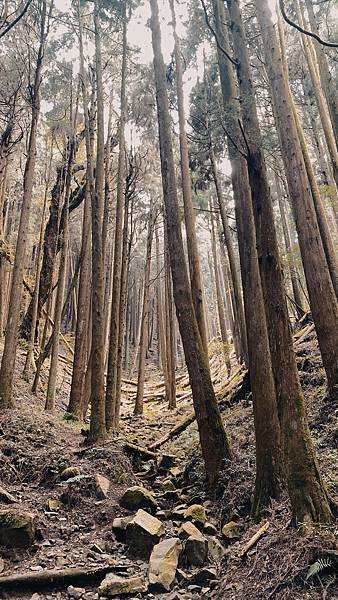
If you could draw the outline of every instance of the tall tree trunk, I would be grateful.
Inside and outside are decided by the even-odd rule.
[[[150,282],[151,258],[152,242],[155,222],[151,207],[150,211],[148,225],[146,251],[145,265],[144,282],[143,299],[141,316],[139,354],[138,377],[137,391],[135,400],[134,413],[136,415],[143,415],[143,409],[144,382],[145,378],[145,365],[147,345],[148,321],[149,290]]]
[[[22,294],[22,287],[26,257],[28,239],[29,223],[36,159],[36,152],[37,132],[40,110],[40,97],[41,75],[46,38],[47,24],[47,5],[46,0],[42,0],[41,7],[40,38],[32,91],[31,122],[23,185],[23,197],[12,277],[9,307],[4,348],[0,372],[0,407],[4,409],[13,407],[12,389],[16,355],[20,309]]]
[[[279,207],[281,218],[284,239],[287,256],[287,260],[289,269],[292,288],[298,319],[302,318],[305,312],[303,306],[301,290],[299,285],[297,273],[296,271],[290,233],[288,223],[285,212],[284,200],[282,194],[280,182],[277,174],[275,174],[275,181]]]
[[[167,351],[166,336],[165,332],[164,315],[164,311],[162,293],[161,276],[160,278],[161,270],[160,261],[159,242],[158,229],[156,226],[155,231],[156,262],[157,276],[158,277],[157,284],[157,300],[158,314],[159,334],[159,338],[158,342],[160,351],[160,356],[166,394],[166,399],[170,398],[169,397],[169,379],[168,374]]]
[[[79,284],[78,305],[72,378],[69,402],[67,412],[81,419],[83,412],[84,388],[88,354],[88,324],[90,316],[91,278],[91,206],[94,185],[93,178],[93,133],[92,121],[89,117],[88,110],[88,98],[84,63],[83,42],[83,28],[81,10],[78,2],[79,44],[81,88],[85,123],[86,157],[87,161],[86,170],[86,179],[87,183],[85,191],[80,258],[81,262]]]
[[[97,143],[95,179],[95,191],[92,195],[92,332],[91,355],[91,401],[90,438],[92,442],[102,439],[106,436],[105,403],[104,325],[104,263],[102,237],[103,225],[104,197],[104,115],[103,96],[101,44],[101,35],[99,17],[100,4],[98,0],[94,0],[95,56],[97,100]],[[87,159],[91,150],[87,149]]]
[[[238,336],[240,342],[242,359],[248,365],[248,354],[246,332],[243,303],[241,292],[241,287],[240,278],[237,270],[235,254],[231,237],[231,234],[226,212],[226,205],[220,182],[212,142],[210,139],[210,145],[209,152],[213,176],[222,223],[223,229],[224,239],[227,250],[233,287],[236,309]]]
[[[182,186],[187,245],[189,264],[189,270],[192,293],[196,317],[204,349],[207,355],[207,338],[203,300],[203,286],[197,240],[194,209],[192,197],[192,184],[189,165],[189,160],[187,138],[186,133],[183,82],[183,73],[180,41],[176,31],[176,19],[174,5],[174,0],[170,0],[170,4],[174,34],[175,45],[174,47],[176,70],[176,83],[178,110],[180,137],[180,146]]]
[[[112,427],[114,418],[116,399],[117,358],[119,331],[119,325],[121,282],[122,256],[123,214],[125,179],[125,144],[126,102],[127,51],[127,30],[126,3],[124,3],[123,26],[123,43],[121,77],[120,106],[119,141],[119,150],[117,180],[115,236],[114,245],[114,262],[112,288],[111,315],[107,378],[105,403],[106,407],[106,425],[109,430]]]
[[[330,113],[331,121],[334,133],[336,145],[338,150],[338,102],[336,86],[333,77],[330,72],[327,58],[324,47],[318,42],[316,41],[313,43],[318,63],[318,69],[322,87]],[[315,15],[312,0],[305,0],[306,7],[309,19],[311,31],[318,34],[319,33],[318,16]]]
[[[240,257],[243,292],[248,348],[250,377],[253,400],[256,446],[256,471],[255,494],[251,513],[256,517],[260,515],[262,508],[268,504],[272,498],[279,498],[281,487],[281,466],[280,435],[275,387],[271,364],[271,358],[256,246],[256,239],[247,166],[242,154],[242,137],[239,127],[239,108],[236,100],[238,96],[232,67],[222,50],[218,47],[218,58],[223,99],[226,130],[232,133],[228,140],[228,147],[232,170],[232,182],[235,201],[236,220]],[[212,0],[216,33],[221,47],[230,53],[230,49],[226,32],[224,6],[221,0]],[[271,417],[266,420],[266,413]]]
[[[52,337],[51,359],[49,373],[45,409],[50,412],[54,412],[55,408],[55,399],[57,376],[57,371],[59,352],[59,339],[62,320],[62,309],[65,289],[68,260],[69,226],[68,218],[69,208],[69,199],[71,187],[71,183],[72,169],[74,157],[74,139],[69,149],[68,166],[66,181],[64,205],[65,213],[65,219],[62,238],[60,258],[59,274],[58,279],[54,319],[54,325]],[[75,128],[75,122],[73,126]]]
[[[168,384],[167,395],[168,408],[171,410],[176,408],[176,395],[175,360],[175,336],[174,332],[175,324],[174,320],[173,299],[172,278],[170,270],[170,262],[168,238],[166,229],[165,227],[164,236],[164,256],[165,278],[165,319],[166,353]]]
[[[165,70],[161,47],[161,36],[157,0],[150,0],[151,10],[151,24],[155,79],[160,146],[162,181],[166,215],[166,221],[174,294],[176,309],[192,391],[202,450],[208,480],[212,485],[217,480],[219,472],[223,465],[224,459],[231,458],[231,451],[221,418],[210,376],[207,358],[203,348],[196,319],[185,261],[183,243],[180,225],[173,150],[171,136],[171,125],[169,112]]]
[[[228,339],[224,307],[221,289],[219,267],[217,256],[217,248],[216,243],[214,219],[212,211],[211,212],[211,241],[213,260],[216,295],[220,332],[224,358],[227,369],[228,376],[229,378],[231,373],[230,352],[229,343]]]
[[[338,153],[337,142],[335,138],[334,132],[330,118],[330,109],[327,104],[324,96],[322,88],[312,41],[308,35],[301,34],[303,48],[311,79],[315,94],[316,101],[324,134],[329,155],[332,166],[333,174],[337,187],[338,185]],[[303,27],[303,15],[298,0],[295,0],[295,4],[297,16],[300,23]],[[331,109],[335,107],[331,104]],[[337,129],[337,125],[335,122],[335,126]],[[336,116],[338,119],[338,114]]]
[[[129,205],[129,195],[127,190],[125,194],[123,235],[122,244],[122,257],[121,280],[121,284],[119,306],[119,331],[118,340],[117,363],[116,388],[116,395],[113,418],[113,427],[114,431],[117,431],[119,427],[121,400],[122,366],[123,343],[125,328],[126,302],[128,276],[132,239],[131,235],[128,245],[128,233],[129,221],[128,217]]]
[[[316,217],[311,191],[309,187],[305,166],[292,109],[291,96],[288,80],[283,70],[282,59],[277,36],[272,22],[270,9],[267,0],[255,0],[257,15],[261,31],[267,70],[271,88],[276,118],[276,123],[280,138],[282,155],[290,194],[295,214],[299,242],[309,295],[311,310],[315,325],[324,367],[327,375],[329,391],[333,391],[338,382],[338,307],[327,264]]]
[[[331,515],[327,493],[321,478],[318,465],[307,422],[304,400],[298,374],[288,313],[274,221],[273,210],[253,87],[247,43],[238,0],[226,0],[230,16],[234,48],[237,60],[237,72],[240,94],[245,100],[241,106],[244,130],[248,147],[247,161],[256,230],[258,256],[267,321],[273,373],[275,381],[284,463],[294,522],[298,524],[308,521],[330,521]]]
[[[35,336],[38,312],[39,284],[40,279],[41,263],[43,243],[43,235],[45,224],[45,217],[50,179],[52,158],[53,156],[53,137],[52,139],[49,160],[47,170],[47,174],[45,183],[45,187],[43,207],[41,219],[39,238],[36,262],[36,268],[35,283],[33,295],[33,303],[32,322],[24,368],[23,377],[28,383],[31,367],[35,365],[34,356],[34,352]]]

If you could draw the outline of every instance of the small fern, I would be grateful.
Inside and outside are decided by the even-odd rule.
[[[332,563],[331,559],[327,558],[319,558],[318,560],[311,565],[308,572],[306,577],[306,581],[310,580],[309,579],[319,575],[323,571],[328,568],[332,567]]]

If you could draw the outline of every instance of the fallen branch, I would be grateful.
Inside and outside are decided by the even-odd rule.
[[[48,570],[35,573],[30,572],[22,574],[17,574],[9,576],[0,577],[0,590],[26,589],[33,590],[38,590],[48,588],[64,587],[70,584],[84,584],[89,581],[94,582],[100,582],[105,577],[107,573],[114,571],[125,571],[132,565],[108,565],[92,568],[67,568],[59,570]]]
[[[134,454],[138,454],[145,457],[148,460],[157,458],[157,454],[148,449],[144,448],[132,443],[126,442],[124,446],[125,451]]]
[[[239,553],[239,558],[243,558],[247,553],[257,542],[264,534],[268,529],[271,523],[267,522],[250,538],[250,539]]]
[[[174,438],[187,428],[196,418],[195,413],[190,413],[187,417],[172,429],[164,436],[149,446],[149,450],[154,450],[159,448],[165,443],[169,440]]]

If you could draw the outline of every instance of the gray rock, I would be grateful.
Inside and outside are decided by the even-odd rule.
[[[209,583],[209,582],[217,579],[217,572],[215,568],[213,567],[205,567],[203,568],[193,575],[192,579],[192,583],[202,586],[203,586]]]
[[[118,541],[125,542],[126,536],[126,530],[128,523],[132,520],[133,516],[129,516],[127,517],[119,517],[114,519],[113,522],[112,527],[115,535]]]
[[[148,574],[149,583],[153,587],[161,591],[170,591],[171,587],[174,583],[179,556],[182,550],[182,542],[177,538],[171,538],[165,540],[154,546],[150,558]]]
[[[107,498],[110,486],[110,482],[109,479],[99,474],[95,474],[95,489],[96,495],[98,499],[103,500]]]
[[[20,512],[8,509],[6,510],[0,511],[0,545],[11,547],[26,548],[33,544],[35,537],[35,515],[27,512]]]
[[[146,488],[139,486],[134,486],[127,489],[123,495],[120,500],[120,504],[122,507],[132,511],[144,508],[148,508],[152,511],[155,511],[157,507],[157,503],[153,495]]]
[[[206,521],[206,514],[205,509],[202,505],[196,504],[192,504],[194,505],[189,506],[184,513],[184,518],[191,521],[195,522],[199,524],[204,525]]]
[[[230,521],[230,522],[224,525],[222,529],[222,534],[224,538],[228,540],[232,540],[239,539],[241,534],[240,531],[239,525],[238,523],[234,521]]]
[[[182,525],[178,531],[178,536],[182,539],[184,540],[191,536],[199,538],[203,536],[202,535],[201,533],[193,523],[189,521],[186,521],[188,522],[182,524]]]
[[[67,587],[67,592],[70,598],[72,598],[75,600],[80,600],[85,592],[85,589],[83,588],[78,588],[71,585]]]
[[[99,587],[98,592],[99,596],[104,596],[109,598],[124,595],[136,593],[143,593],[147,592],[148,587],[144,577],[138,576],[131,577],[127,578],[121,577],[111,573],[112,574],[108,574]]]
[[[194,536],[189,536],[185,542],[185,546],[184,553],[186,557],[189,564],[193,566],[202,566],[205,562],[207,558],[208,548],[208,543],[205,537],[200,534],[200,537]]]
[[[208,537],[208,550],[210,558],[215,562],[220,562],[223,557],[224,556],[226,551],[224,547],[218,539],[214,537],[210,537],[209,539]]]
[[[140,509],[127,525],[126,532],[126,539],[130,552],[136,556],[142,558],[148,558],[155,544],[159,542],[161,537],[164,533],[164,525],[160,520],[141,509]]]
[[[208,522],[206,522],[203,528],[203,533],[207,535],[217,535],[217,528],[212,523]]]

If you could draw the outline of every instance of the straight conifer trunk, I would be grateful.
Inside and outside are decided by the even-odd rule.
[[[138,381],[134,412],[135,415],[143,415],[143,410],[144,381],[145,379],[145,365],[147,345],[148,323],[149,293],[151,262],[151,258],[152,242],[155,222],[151,207],[149,216],[147,236],[146,256],[145,263],[143,298],[140,329],[139,359],[138,374]]]
[[[202,452],[204,458],[207,477],[210,483],[214,484],[224,463],[224,459],[231,459],[231,451],[221,418],[211,380],[206,356],[204,351],[197,324],[185,262],[182,236],[180,226],[174,162],[171,134],[171,127],[168,104],[165,69],[161,47],[161,36],[157,0],[150,0],[151,12],[151,24],[157,106],[159,130],[161,163],[163,192],[166,212],[166,221],[175,304],[193,396],[193,400],[199,429]]]
[[[91,410],[89,439],[92,443],[106,437],[105,406],[104,337],[104,263],[102,239],[104,200],[104,117],[101,48],[101,37],[99,17],[99,11],[100,5],[99,0],[94,0],[95,55],[97,100],[97,141],[95,191],[92,196],[92,335],[90,364],[91,382]]]
[[[67,412],[78,418],[82,418],[83,414],[84,388],[88,354],[88,325],[90,313],[91,253],[91,209],[92,197],[94,193],[92,148],[93,144],[92,122],[88,114],[88,99],[83,50],[83,28],[80,2],[78,2],[79,44],[81,86],[84,118],[85,124],[86,160],[86,179],[87,183],[85,192],[82,230],[81,253],[81,260],[79,284],[78,305],[72,378],[70,396]]]
[[[327,375],[329,392],[333,393],[337,389],[338,379],[338,306],[326,260],[319,230],[314,206],[301,149],[292,107],[291,93],[286,75],[283,70],[282,58],[276,32],[272,22],[271,13],[267,0],[255,0],[256,10],[261,32],[267,71],[270,83],[276,119],[276,124],[279,135],[283,160],[290,194],[295,214],[299,242],[309,296],[311,310],[315,325],[324,367]]]
[[[117,358],[118,350],[120,303],[122,266],[122,246],[123,224],[124,191],[125,187],[125,142],[126,104],[127,49],[127,31],[126,2],[124,2],[123,17],[123,42],[121,76],[120,107],[119,138],[119,150],[117,180],[116,203],[115,237],[114,242],[114,259],[112,289],[111,314],[107,378],[105,403],[106,409],[106,425],[108,430],[113,426],[114,416],[116,409]]]
[[[4,409],[13,407],[12,391],[17,345],[23,281],[27,250],[30,214],[35,171],[37,134],[40,111],[40,91],[42,70],[47,28],[47,0],[41,0],[41,13],[40,36],[32,92],[31,120],[27,156],[25,167],[23,185],[23,196],[12,277],[5,341],[0,372],[0,408]]]
[[[238,95],[232,66],[222,51],[218,47],[218,57],[226,126],[227,131],[231,132],[231,136],[228,140],[228,148],[232,169],[232,182],[235,201],[236,219],[240,258],[248,348],[250,379],[253,398],[256,445],[256,472],[255,495],[251,512],[255,518],[259,517],[263,507],[269,504],[272,498],[279,498],[281,489],[281,476],[282,472],[280,442],[280,431],[278,419],[276,393],[271,364],[271,358],[256,246],[256,236],[252,209],[251,194],[246,162],[240,151],[242,147],[242,135],[239,129],[239,107],[236,99]],[[225,27],[226,20],[222,0],[212,0],[215,28],[220,45],[230,53],[230,49]],[[269,413],[269,420],[265,418]]]
[[[174,48],[176,69],[176,83],[180,138],[180,146],[182,186],[187,245],[189,264],[189,270],[194,308],[199,329],[204,349],[207,355],[207,336],[205,318],[203,287],[196,231],[195,217],[192,196],[192,184],[190,171],[187,139],[185,121],[184,97],[183,84],[183,73],[180,41],[176,31],[176,21],[174,5],[175,0],[170,0],[172,18],[175,44]]]
[[[238,0],[227,0],[234,48],[237,60],[237,72],[240,94],[245,100],[241,106],[243,125],[248,147],[247,161],[256,231],[258,256],[268,329],[272,366],[276,390],[284,463],[294,522],[298,524],[306,521],[325,522],[330,520],[331,516],[327,494],[321,478],[308,427],[303,396],[299,380],[289,320],[283,279],[279,256],[272,204],[252,81],[247,42]]]

